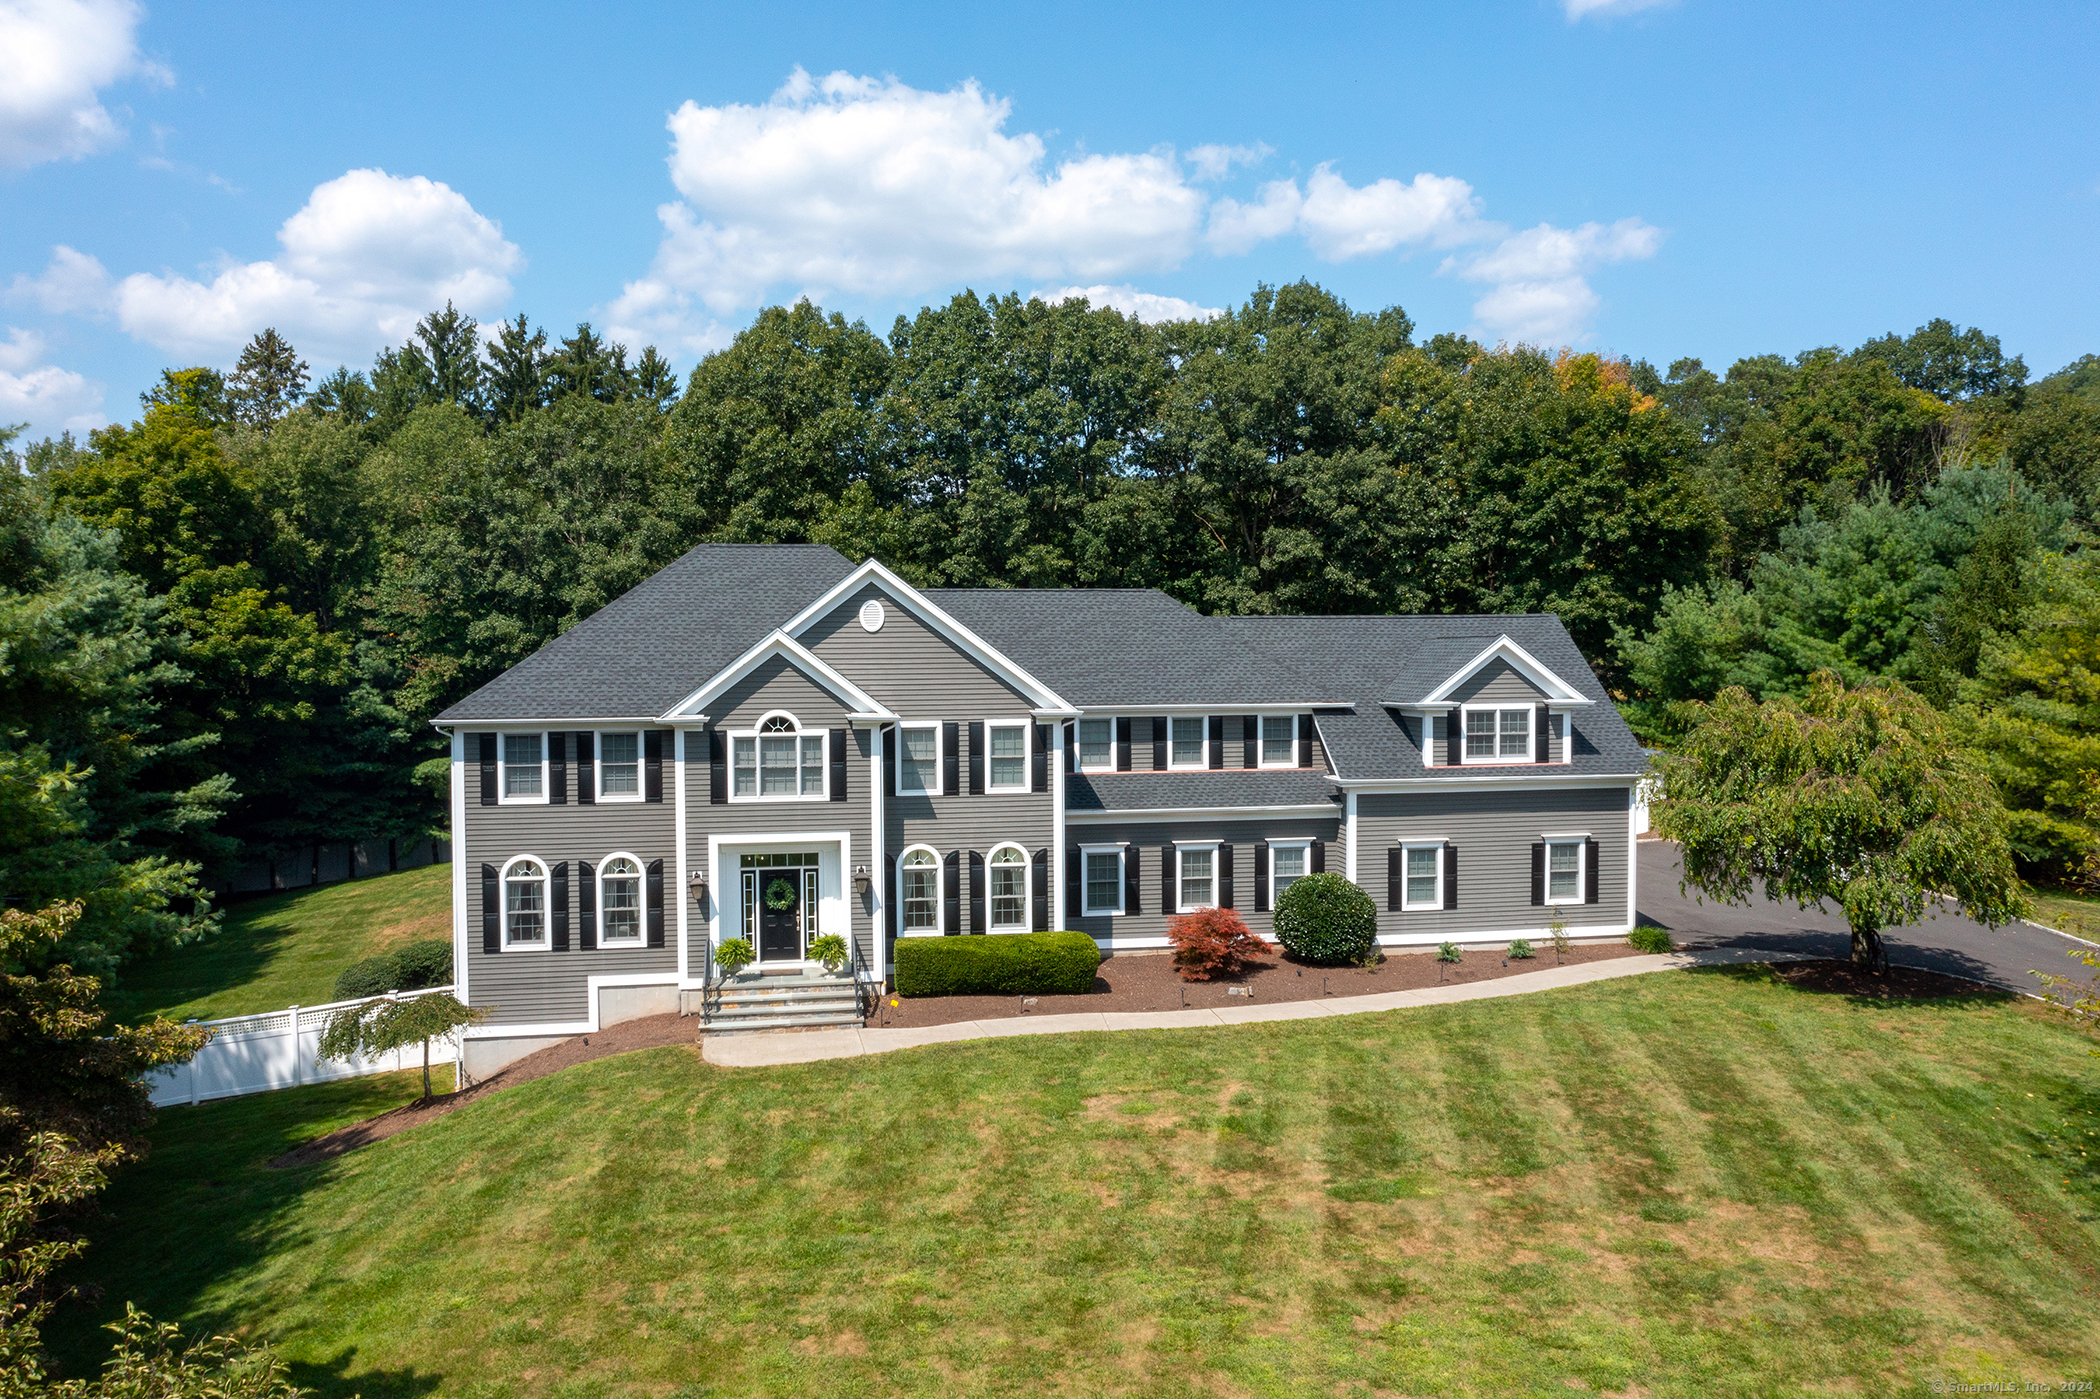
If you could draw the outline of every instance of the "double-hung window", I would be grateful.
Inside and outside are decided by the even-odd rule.
[[[1442,888],[1443,844],[1407,845],[1403,852],[1403,909],[1439,909],[1443,906]]]
[[[935,794],[940,791],[939,768],[939,726],[934,724],[908,724],[900,726],[897,768],[898,789],[900,794]]]
[[[1553,840],[1546,842],[1546,876],[1545,899],[1548,904],[1579,903],[1583,897],[1583,864],[1586,841],[1580,839],[1570,840]]]
[[[1206,719],[1202,716],[1175,716],[1170,719],[1170,739],[1169,766],[1173,768],[1204,768],[1207,762],[1206,741]]]
[[[1179,866],[1178,888],[1181,912],[1190,912],[1215,906],[1217,847],[1207,845],[1179,847],[1177,851]]]
[[[600,942],[605,945],[641,943],[644,934],[641,880],[642,870],[636,859],[625,856],[615,856],[605,859],[600,868]]]
[[[1464,710],[1464,758],[1469,762],[1523,760],[1532,757],[1531,730],[1533,711],[1530,707],[1517,708],[1468,708]]]
[[[923,848],[907,851],[900,863],[900,898],[902,931],[905,935],[939,933],[939,860],[933,851]]]
[[[642,794],[640,779],[640,735],[633,732],[605,732],[598,736],[599,797],[604,800],[640,800]]]
[[[1027,791],[1029,784],[1028,780],[1026,743],[1027,727],[1024,723],[988,723],[986,727],[988,754],[988,786],[990,791],[1001,792]]]
[[[1082,852],[1084,913],[1088,915],[1112,915],[1122,913],[1124,884],[1123,865],[1125,854],[1121,847],[1086,848]]]
[[[1028,865],[1026,853],[1017,846],[1006,845],[992,851],[989,863],[990,887],[990,925],[993,932],[1021,932],[1027,929],[1027,885]]]
[[[1297,766],[1296,751],[1296,715],[1263,716],[1260,721],[1261,740],[1260,765],[1264,767],[1293,767]]]
[[[1272,887],[1272,897],[1280,897],[1288,886],[1309,872],[1309,841],[1292,842],[1272,842],[1270,849]]]
[[[501,798],[505,802],[545,802],[547,798],[544,734],[538,733],[508,733],[503,735],[501,748],[502,770]]]
[[[762,720],[756,733],[733,736],[733,797],[748,799],[820,798],[824,796],[824,734],[802,733],[793,718],[775,714]]]
[[[507,864],[503,876],[504,912],[503,916],[504,944],[507,948],[528,948],[548,945],[549,939],[546,920],[547,906],[547,877],[545,867],[532,858],[518,858]]]
[[[1081,771],[1110,770],[1115,767],[1113,742],[1114,720],[1106,718],[1082,718],[1078,723],[1078,766]]]

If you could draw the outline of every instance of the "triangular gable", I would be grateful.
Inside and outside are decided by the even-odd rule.
[[[1395,701],[1399,705],[1417,704],[1426,706],[1457,703],[1449,697],[1457,688],[1491,662],[1500,659],[1524,676],[1545,693],[1550,704],[1589,704],[1590,700],[1518,646],[1508,635],[1504,634],[1419,701]]]
[[[776,656],[787,661],[839,700],[856,721],[895,721],[898,716],[783,630],[776,630],[662,716],[661,720],[691,719],[704,715],[708,705],[763,663]]]
[[[1030,699],[1039,711],[1073,712],[1073,706],[877,561],[871,558],[781,628],[788,636],[796,636],[828,614],[843,599],[871,580],[879,584],[898,604],[912,613],[918,620]]]

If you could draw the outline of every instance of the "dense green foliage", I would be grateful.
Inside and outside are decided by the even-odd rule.
[[[991,936],[899,939],[895,948],[894,982],[900,994],[917,997],[959,995],[1074,995],[1092,992],[1102,955],[1092,937],[1080,932],[1043,932]]]
[[[1275,901],[1274,930],[1278,941],[1294,959],[1316,965],[1338,966],[1360,964],[1370,955],[1377,933],[1377,907],[1368,893],[1338,873],[1319,873],[1294,880]]]
[[[1638,926],[1628,934],[1628,943],[1640,952],[1651,954],[1665,954],[1674,950],[1674,941],[1667,929],[1654,926]]]
[[[334,984],[334,997],[339,1000],[351,1000],[383,994],[390,991],[417,990],[449,983],[452,977],[452,948],[449,941],[441,939],[423,939],[390,951],[361,959],[344,970]]]
[[[318,1042],[318,1059],[346,1061],[358,1056],[373,1059],[403,1047],[421,1045],[423,1100],[431,1098],[430,1049],[432,1040],[456,1035],[460,1029],[484,1022],[494,1007],[467,1007],[448,991],[407,997],[369,1000],[334,1011]]]

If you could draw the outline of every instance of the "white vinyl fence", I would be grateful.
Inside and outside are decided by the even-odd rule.
[[[204,1022],[212,1037],[188,1064],[160,1069],[148,1075],[154,1105],[186,1104],[368,1074],[422,1067],[421,1041],[369,1060],[359,1055],[347,1061],[316,1061],[319,1041],[333,1013],[346,1007],[369,1002],[353,1000]],[[457,1037],[433,1039],[429,1059],[433,1066],[457,1062]],[[452,986],[397,994],[403,997],[452,994]]]

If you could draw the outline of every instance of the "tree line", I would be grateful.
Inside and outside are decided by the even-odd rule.
[[[2020,854],[2041,869],[2067,871],[2093,839],[2099,582],[2082,547],[2100,506],[2100,356],[2036,381],[1991,335],[1938,321],[1856,347],[1747,358],[1722,371],[1428,337],[1397,307],[1365,313],[1304,282],[1263,288],[1218,319],[1146,325],[1106,307],[963,294],[878,332],[806,303],[769,309],[680,381],[653,346],[634,357],[584,324],[558,341],[520,316],[488,333],[448,304],[366,369],[314,378],[291,344],[265,330],[230,369],[169,368],[129,424],[12,447],[0,485],[0,886],[14,904],[83,903],[66,954],[96,971],[211,927],[211,888],[240,863],[326,839],[411,838],[442,825],[447,762],[430,717],[700,541],[822,542],[931,586],[1156,586],[1206,612],[1556,612],[1646,738],[1669,742],[1681,703],[1742,683],[1758,694],[1802,693],[1816,668],[1903,681],[1964,722],[2021,815]]]

